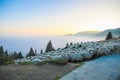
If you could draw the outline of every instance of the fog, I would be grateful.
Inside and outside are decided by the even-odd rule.
[[[38,54],[39,54],[41,49],[43,49],[44,52],[45,50],[45,49],[49,40],[51,40],[54,48],[56,49],[65,47],[66,45],[66,43],[70,43],[71,42],[75,43],[80,42],[93,41],[97,41],[105,39],[103,38],[98,37],[100,38],[87,37],[69,36],[60,36],[56,37],[33,37],[29,38],[15,37],[6,37],[6,38],[4,37],[0,38],[0,45],[2,45],[6,51],[6,48],[10,54],[11,53],[15,51],[19,52],[20,51],[22,52],[25,57],[26,53],[28,53],[31,47],[35,50],[36,49]]]

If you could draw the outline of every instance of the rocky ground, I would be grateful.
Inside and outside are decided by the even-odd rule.
[[[6,65],[0,66],[0,80],[54,80],[55,78],[65,74],[73,70],[77,67],[78,67],[78,64],[69,63],[66,65],[62,65],[64,66],[60,65],[45,64],[43,65],[16,65],[12,64],[10,65]]]

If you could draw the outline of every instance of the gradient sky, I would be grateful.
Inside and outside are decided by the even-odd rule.
[[[62,35],[72,33],[76,33],[76,32],[92,30],[92,31],[99,30],[103,30],[111,28],[115,28],[120,27],[120,0],[0,0],[0,36],[36,36],[43,35],[41,36],[48,35]]]

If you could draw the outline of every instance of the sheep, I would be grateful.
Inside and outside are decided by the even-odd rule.
[[[97,56],[102,55],[106,55],[110,53],[110,50],[108,48],[104,47],[99,47],[96,52],[96,54]]]
[[[103,46],[107,48],[111,51],[114,51],[115,48],[113,43],[107,42],[109,43],[105,43]]]
[[[62,57],[63,59],[69,61],[70,59],[70,54],[63,54]]]
[[[41,60],[36,58],[37,59],[34,59],[33,58],[32,63],[36,64],[40,62],[41,62]]]
[[[120,53],[120,43],[118,44],[119,43],[114,43],[115,50],[113,51]]]
[[[91,58],[93,56],[87,51],[81,51],[80,53],[85,61],[86,60],[87,60]]]
[[[59,55],[54,55],[56,56],[52,56],[50,57],[54,60],[59,60],[63,59],[61,55],[57,56]]]
[[[78,53],[74,53],[70,55],[70,58],[72,62],[75,62],[82,61],[83,57],[79,54]]]
[[[82,43],[84,42],[74,44],[70,46],[67,47],[69,48],[62,49],[56,50],[58,51],[53,51],[42,54],[40,54],[36,56],[32,56],[22,59],[13,61],[15,62],[15,63],[27,61],[33,61],[33,62],[37,59],[39,60],[37,61],[42,60],[50,59],[57,60],[62,59],[67,60],[71,60],[72,62],[76,62],[90,59],[94,57],[94,56],[97,57],[101,55],[105,55],[109,54],[114,51],[119,52],[120,52],[120,40],[111,40],[109,41],[104,41],[90,42],[86,42]]]

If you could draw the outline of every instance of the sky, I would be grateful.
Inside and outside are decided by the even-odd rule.
[[[52,36],[61,35],[70,34],[83,31],[101,31],[107,29],[115,28],[120,27],[120,0],[0,0],[0,36]]]

